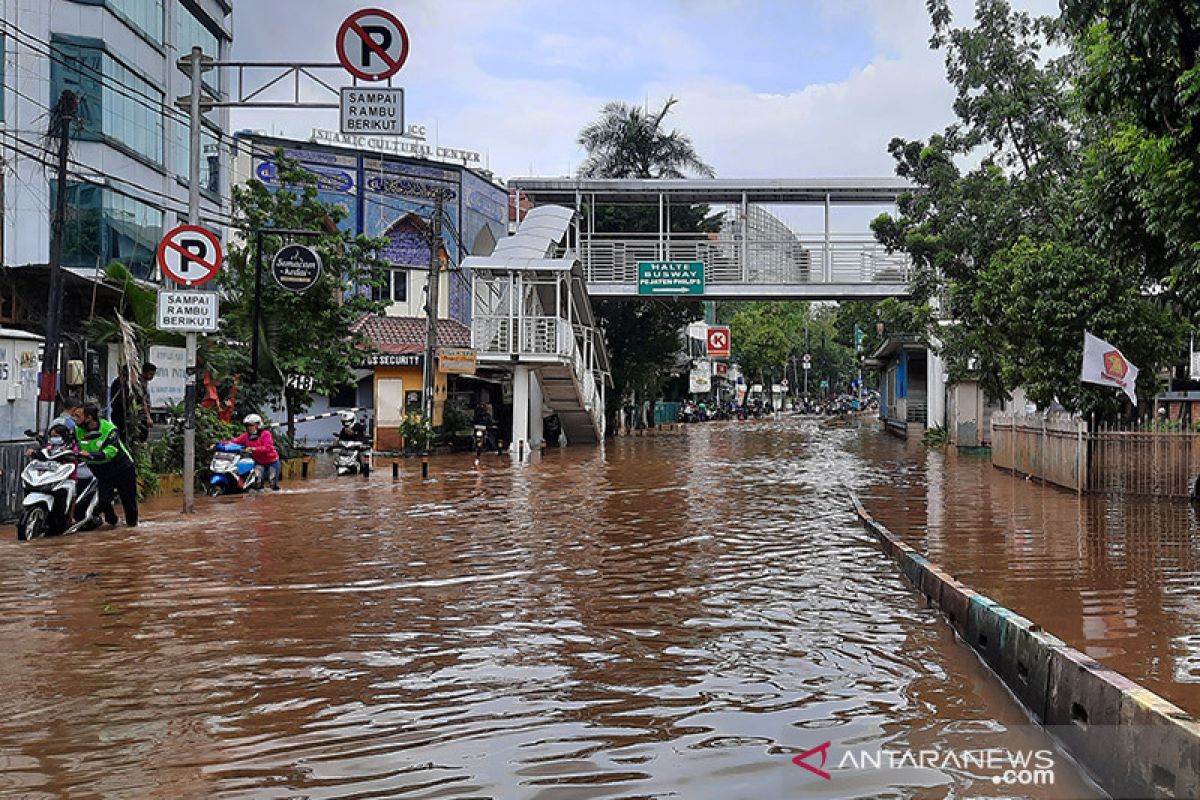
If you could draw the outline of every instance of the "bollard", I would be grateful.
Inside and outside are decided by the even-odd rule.
[[[428,456],[423,454],[422,458],[421,469],[422,479],[428,479]]]
[[[309,463],[307,458],[303,458],[301,465],[301,478],[305,480],[308,478],[308,471]]]
[[[394,480],[399,478],[398,461],[394,460],[392,462],[392,476]]]
[[[524,454],[524,448],[525,444],[524,440],[519,440],[518,445],[518,460],[523,462]]]

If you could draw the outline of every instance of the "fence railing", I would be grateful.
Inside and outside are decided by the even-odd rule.
[[[1200,472],[1200,431],[1100,427],[1091,431],[1086,420],[1063,415],[997,415],[992,416],[992,459],[995,466],[1038,478],[1070,489],[1096,493],[1187,498],[1193,495]]]
[[[590,283],[637,283],[638,262],[665,260],[702,262],[705,266],[705,284],[903,283],[909,280],[908,259],[903,253],[889,253],[870,236],[854,235],[835,235],[827,242],[822,235],[802,235],[786,239],[752,238],[745,242],[727,235],[675,234],[660,239],[657,234],[593,234],[582,238],[578,254]]]

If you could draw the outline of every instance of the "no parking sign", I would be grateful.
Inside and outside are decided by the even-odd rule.
[[[214,233],[202,227],[187,224],[177,226],[165,235],[157,249],[157,262],[164,275],[179,284],[190,287],[198,286],[208,282],[218,274],[223,257],[220,241]]]
[[[362,9],[350,15],[342,24],[337,32],[336,47],[339,60],[345,69],[361,81],[380,81],[389,78],[398,72],[408,58],[409,42],[407,31],[399,19],[389,12],[381,9]]]

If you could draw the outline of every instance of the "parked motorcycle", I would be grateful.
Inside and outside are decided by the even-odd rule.
[[[218,496],[226,494],[241,493],[263,489],[262,477],[247,449],[240,445],[228,443],[220,443],[215,446],[209,469],[212,474],[205,489],[208,496]]]
[[[371,448],[368,443],[357,441],[339,441],[334,444],[332,449],[334,464],[337,476],[361,474],[365,477],[369,476],[371,469]]]
[[[80,454],[67,447],[51,445],[32,431],[25,431],[41,445],[21,474],[24,496],[17,526],[17,539],[25,541],[49,535],[69,534],[96,527],[100,524],[98,482],[86,467]]]

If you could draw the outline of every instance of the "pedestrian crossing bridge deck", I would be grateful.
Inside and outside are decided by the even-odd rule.
[[[652,293],[639,284],[639,264],[646,262],[686,262],[703,264],[703,292],[703,298],[740,300],[789,298],[806,300],[879,299],[909,294],[910,265],[904,253],[889,253],[866,228],[851,233],[831,231],[830,214],[835,206],[893,206],[904,193],[914,190],[912,184],[900,178],[739,179],[609,179],[532,177],[511,179],[510,186],[526,203],[517,206],[556,204],[576,209],[571,235],[563,244],[562,255],[571,250],[580,259],[591,297],[634,298]],[[650,232],[597,231],[595,208],[608,205],[656,208],[659,230]],[[720,231],[709,233],[671,232],[671,207],[695,204],[729,207]],[[766,205],[804,205],[824,208],[824,229],[815,233],[798,233],[761,206]]]

